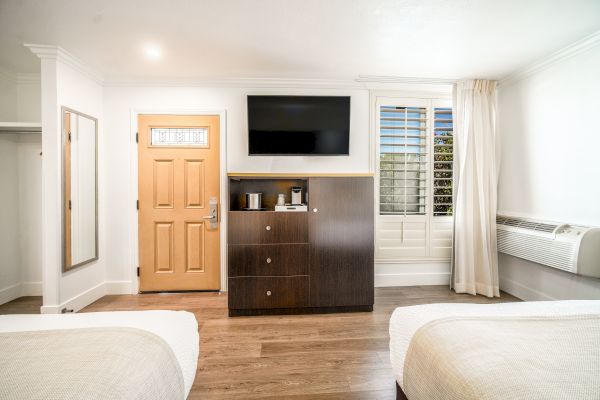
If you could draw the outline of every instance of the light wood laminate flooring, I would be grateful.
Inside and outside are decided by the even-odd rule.
[[[395,399],[395,384],[389,360],[388,321],[393,310],[400,306],[442,302],[488,303],[519,300],[503,292],[501,299],[489,299],[481,296],[459,295],[449,290],[447,286],[418,286],[414,287],[379,288],[375,290],[375,305],[373,313],[357,313],[279,316],[239,317],[231,318],[227,317],[227,295],[218,293],[184,293],[105,296],[80,312],[163,309],[189,311],[195,314],[199,324],[201,344],[197,375],[189,399]],[[25,297],[0,306],[0,314],[38,312],[41,298]]]

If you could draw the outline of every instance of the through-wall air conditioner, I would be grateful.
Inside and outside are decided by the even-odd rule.
[[[516,217],[497,215],[496,219],[497,227],[497,237],[498,251],[510,255],[572,273],[590,277],[600,278],[600,228],[596,228],[583,226],[539,221]]]

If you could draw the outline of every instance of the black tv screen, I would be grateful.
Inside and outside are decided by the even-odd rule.
[[[349,155],[350,102],[350,96],[263,96],[253,95],[248,98],[249,155]]]

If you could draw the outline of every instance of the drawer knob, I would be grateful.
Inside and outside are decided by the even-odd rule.
[[[273,293],[269,290],[267,290],[266,293],[267,296],[271,296],[272,294]]]
[[[271,230],[271,226],[267,225],[266,228],[267,231],[270,231]]]
[[[269,265],[272,261],[272,260],[270,257],[266,259],[266,261]]]
[[[313,212],[316,213],[318,212],[318,209],[317,208],[313,208]]]

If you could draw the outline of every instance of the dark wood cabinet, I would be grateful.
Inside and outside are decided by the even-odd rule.
[[[238,277],[229,279],[229,308],[242,310],[253,309],[279,309],[305,307],[309,305],[308,301],[309,285],[309,276],[303,276],[283,277],[276,276],[272,277]]]
[[[228,238],[229,312],[231,316],[288,313],[338,312],[347,311],[372,311],[374,287],[374,206],[373,177],[366,176],[284,178],[258,176],[254,177],[230,177],[230,199],[236,199],[228,215]],[[264,211],[241,211],[242,190],[250,192],[263,192],[263,197],[274,199],[278,192],[286,192],[292,186],[302,186],[308,205],[308,212],[276,212],[271,209]],[[269,201],[268,207],[274,207]]]
[[[308,243],[308,219],[306,213],[263,211],[233,211],[229,213],[229,244],[262,244],[285,243]]]
[[[374,300],[374,273],[373,269],[374,257],[374,208],[373,181],[372,177],[343,177],[327,178],[317,177],[310,179],[311,200],[309,216],[309,241],[311,245],[310,265],[311,287],[311,305],[315,307],[372,305]]]
[[[252,276],[278,276],[309,275],[309,253],[310,247],[308,243],[302,244],[239,245],[228,245],[229,277]]]

